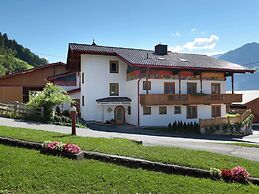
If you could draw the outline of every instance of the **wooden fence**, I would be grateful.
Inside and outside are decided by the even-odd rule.
[[[246,110],[242,115],[238,115],[234,117],[217,117],[210,119],[200,119],[199,124],[200,124],[200,128],[204,128],[213,126],[218,125],[234,124],[238,123],[242,123],[246,118],[252,114],[250,109],[248,110]]]
[[[21,103],[15,102],[9,103],[4,102],[0,102],[0,115],[5,116],[15,115],[18,116],[35,115],[41,117],[45,116],[44,115],[44,108],[42,107],[36,110],[34,110],[30,109],[27,105]]]

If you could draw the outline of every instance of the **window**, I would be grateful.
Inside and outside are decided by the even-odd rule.
[[[212,83],[211,86],[211,93],[214,94],[220,94],[220,83]]]
[[[128,115],[131,115],[131,108],[132,107],[128,106]]]
[[[110,83],[110,96],[119,96],[119,84],[117,83]]]
[[[214,117],[221,117],[221,106],[219,105],[212,105],[211,108],[211,116]]]
[[[174,114],[181,114],[181,106],[175,106],[174,109]]]
[[[84,106],[84,96],[82,96],[82,106]]]
[[[151,81],[143,81],[143,90],[151,90]]]
[[[197,106],[188,106],[187,109],[187,119],[193,119],[197,118]]]
[[[175,83],[173,82],[165,82],[164,85],[164,94],[175,94]]]
[[[151,107],[143,107],[143,115],[151,115]]]
[[[197,83],[187,83],[187,94],[196,94],[197,92]]]
[[[159,114],[164,115],[162,114],[167,114],[167,107],[166,106],[163,106],[159,107]]]
[[[84,84],[84,73],[82,73],[82,84]]]
[[[110,73],[119,73],[119,62],[117,61],[110,61]]]

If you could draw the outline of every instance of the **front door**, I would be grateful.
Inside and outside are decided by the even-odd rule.
[[[120,106],[117,106],[115,109],[114,113],[115,115],[114,114],[115,119],[115,123],[118,124],[124,124],[125,120],[125,111],[124,107]]]

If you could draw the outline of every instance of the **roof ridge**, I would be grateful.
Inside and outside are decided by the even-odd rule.
[[[71,44],[78,45],[86,46],[101,47],[111,48],[118,49],[124,49],[137,50],[146,51],[150,51],[154,52],[154,50],[136,48],[122,47],[107,46],[99,45],[84,44],[80,43],[69,43],[70,46]]]

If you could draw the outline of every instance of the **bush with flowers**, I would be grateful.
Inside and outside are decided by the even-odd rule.
[[[63,148],[63,151],[73,154],[77,154],[81,151],[80,147],[74,144],[68,144],[70,143],[66,144],[65,144]]]
[[[80,147],[74,144],[65,144],[61,142],[55,141],[45,141],[42,146],[43,148],[43,149],[56,151],[68,153],[74,154],[78,154],[81,150]]]
[[[211,168],[210,171],[210,173],[213,178],[220,179],[221,177],[221,170],[220,170],[216,168]]]
[[[248,182],[248,179],[250,175],[249,174],[245,168],[238,166],[236,167],[235,167],[231,169],[232,173],[233,179],[234,180],[238,182]]]
[[[222,178],[223,180],[232,182],[233,181],[247,183],[249,179],[249,174],[245,168],[238,166],[235,167],[231,169],[224,169],[220,170],[215,168],[211,168],[210,171],[211,176],[214,178],[218,178],[218,179]]]

